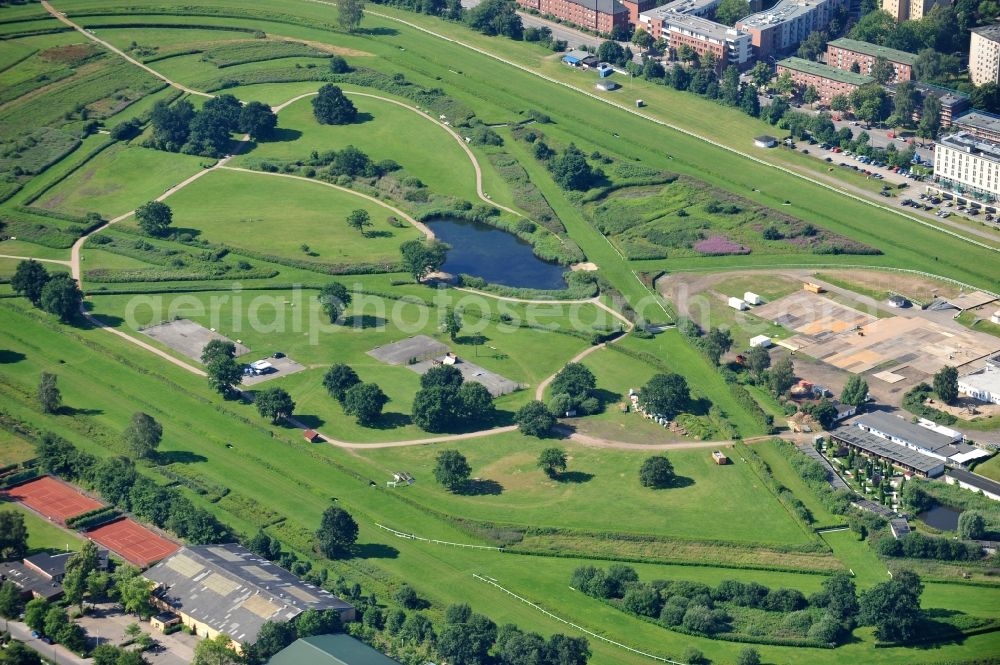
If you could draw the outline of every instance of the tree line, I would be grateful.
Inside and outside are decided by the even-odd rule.
[[[77,283],[70,274],[63,272],[52,274],[38,261],[30,259],[20,261],[11,280],[11,286],[14,292],[26,298],[37,308],[57,316],[64,322],[70,322],[79,315],[83,298],[83,294]]]

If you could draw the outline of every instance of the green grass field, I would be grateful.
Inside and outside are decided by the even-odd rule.
[[[71,550],[79,550],[83,543],[82,538],[74,532],[60,527],[52,523],[30,510],[16,503],[0,503],[0,510],[6,511],[10,510],[22,513],[28,532],[28,545],[30,554],[43,551],[56,552]]]

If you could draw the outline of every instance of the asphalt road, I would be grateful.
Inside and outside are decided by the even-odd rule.
[[[24,643],[46,658],[60,664],[79,665],[90,665],[91,661],[82,658],[62,646],[55,644],[50,645],[45,643],[40,639],[31,637],[31,631],[24,623],[13,621],[6,621],[7,628],[13,638]]]
[[[603,40],[594,36],[559,24],[540,17],[522,12],[518,12],[525,27],[548,27],[552,32],[553,38],[566,41],[569,49],[574,49],[583,45],[590,46],[595,48],[601,44]],[[462,0],[462,6],[467,9],[477,6],[483,0]]]

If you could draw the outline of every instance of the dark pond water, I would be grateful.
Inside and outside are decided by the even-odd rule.
[[[917,517],[922,521],[929,526],[939,530],[952,531],[957,530],[959,517],[962,511],[947,506],[939,505],[927,511],[918,514]]]
[[[426,222],[440,240],[452,246],[441,270],[456,275],[462,273],[483,278],[489,282],[514,287],[554,290],[567,288],[562,275],[568,269],[561,265],[544,261],[533,254],[531,245],[512,234],[482,223],[446,218],[441,218]]]

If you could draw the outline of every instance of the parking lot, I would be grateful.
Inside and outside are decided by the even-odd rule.
[[[236,357],[249,353],[249,348],[195,322],[185,319],[180,319],[162,323],[144,328],[140,332],[152,338],[183,355],[194,360],[200,361],[202,352],[206,344],[213,339],[217,339],[233,342],[236,348]]]
[[[287,357],[273,358],[264,359],[271,367],[270,371],[260,374],[245,374],[243,378],[243,385],[248,386],[252,386],[297,372],[305,370],[305,366]]]
[[[142,631],[150,635],[156,641],[156,646],[143,654],[147,661],[155,665],[184,665],[193,661],[194,651],[198,638],[183,632],[166,635],[153,630],[148,622],[139,622],[135,616],[123,614],[119,605],[108,603],[101,603],[78,621],[93,640],[102,644],[121,644],[125,637],[125,629],[130,624],[138,622]]]

